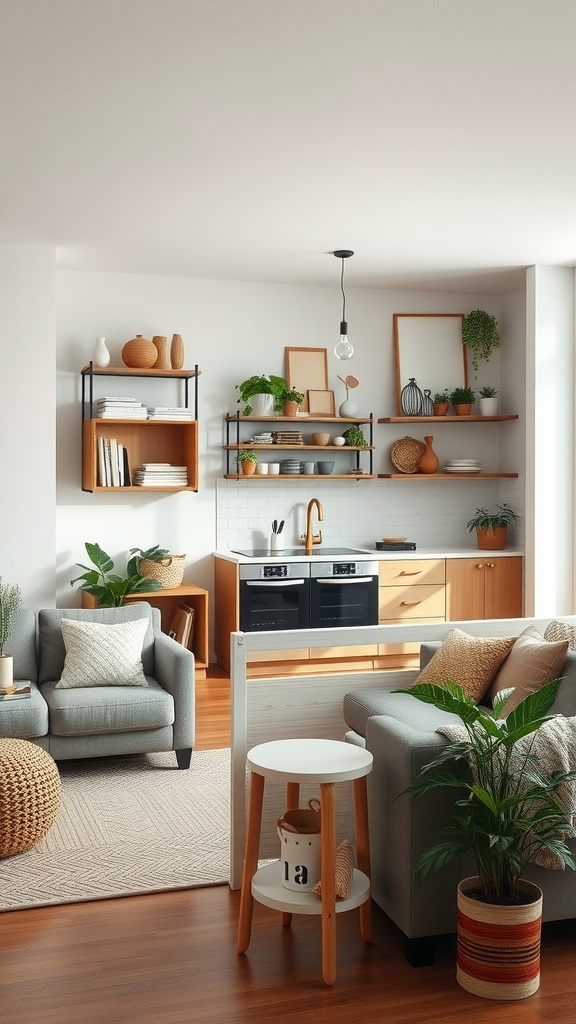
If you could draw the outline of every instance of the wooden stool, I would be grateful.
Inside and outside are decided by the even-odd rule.
[[[247,764],[251,771],[251,783],[238,930],[238,953],[245,953],[250,943],[254,900],[281,911],[284,925],[290,925],[292,913],[322,914],[322,973],[326,985],[333,985],[336,978],[336,914],[359,907],[361,936],[366,943],[372,939],[370,892],[370,871],[366,779],[372,767],[372,755],[362,748],[340,741],[316,739],[287,739],[260,744],[248,751]],[[265,778],[286,782],[286,811],[298,808],[300,784],[311,783],[320,785],[321,821],[321,901],[311,892],[292,892],[281,884],[279,860],[257,871]],[[334,784],[353,780],[355,835],[358,869],[354,870],[353,880],[346,898],[337,902],[335,896],[335,801]]]

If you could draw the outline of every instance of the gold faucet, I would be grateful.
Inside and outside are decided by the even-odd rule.
[[[312,527],[312,509],[316,504],[319,521],[323,521],[323,509],[321,503],[316,497],[309,501],[307,508],[306,521],[306,534],[299,538],[305,542],[305,554],[310,556],[313,552],[313,545],[322,543],[322,534],[321,529],[317,535],[314,535]]]

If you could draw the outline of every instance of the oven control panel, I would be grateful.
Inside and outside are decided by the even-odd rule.
[[[310,576],[310,567],[308,563],[294,562],[267,562],[263,563],[239,564],[239,580],[289,580],[297,578],[304,578],[308,579]]]
[[[372,576],[378,574],[378,563],[373,561],[349,561],[329,562],[320,562],[312,563],[311,570],[311,574],[313,578],[343,578],[361,576]]]

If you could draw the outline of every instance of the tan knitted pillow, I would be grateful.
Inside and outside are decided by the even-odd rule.
[[[544,633],[544,640],[549,641],[560,641],[567,640],[571,650],[576,650],[576,626],[568,623],[557,620],[552,620],[547,626]]]
[[[501,690],[512,687],[516,690],[506,702],[500,714],[500,718],[506,718],[528,694],[535,692],[543,685],[561,676],[568,649],[568,640],[552,642],[545,640],[533,626],[528,626],[517,639],[501,669],[497,674],[490,688],[489,697],[493,701],[496,694]]]
[[[516,637],[474,637],[454,627],[447,635],[439,648],[414,682],[418,684],[425,682],[439,684],[446,681],[456,682],[473,701],[480,702],[515,642]]]

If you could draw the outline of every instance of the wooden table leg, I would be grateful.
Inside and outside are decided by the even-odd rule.
[[[300,787],[300,783],[294,782],[288,782],[286,786],[286,810],[289,811],[298,809],[299,805]],[[292,922],[292,912],[282,912],[281,917],[283,927],[290,927]]]
[[[368,819],[367,792],[366,776],[354,780],[354,808],[355,836],[358,868],[370,879],[370,857]],[[372,942],[372,916],[371,899],[369,898],[359,908],[361,938],[367,943]]]
[[[324,982],[328,985],[334,985],[336,978],[336,923],[335,900],[335,796],[333,783],[322,783],[320,787],[321,817],[321,866],[322,898],[322,970]]]
[[[245,848],[238,927],[237,946],[238,953],[245,953],[250,943],[254,901],[251,888],[252,879],[257,869],[260,843],[262,810],[265,778],[252,771]]]

